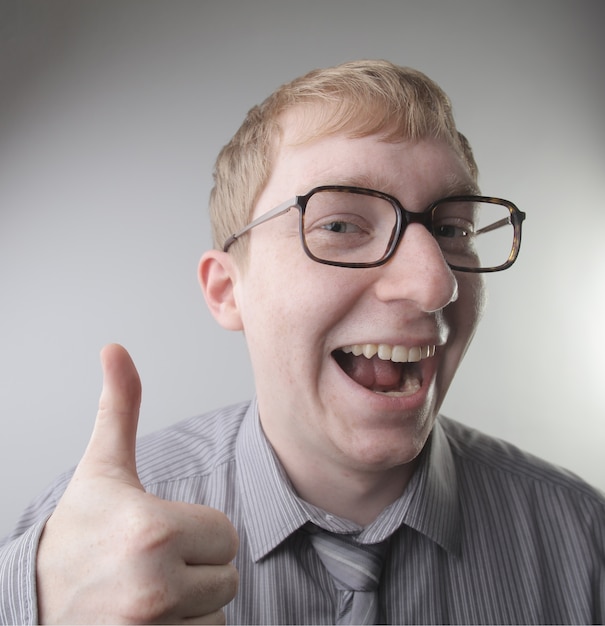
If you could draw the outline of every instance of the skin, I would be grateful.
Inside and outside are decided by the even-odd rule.
[[[297,210],[250,230],[250,252],[245,267],[239,267],[228,253],[209,251],[200,262],[200,280],[210,309],[223,327],[244,331],[251,356],[263,429],[301,497],[315,505],[365,526],[402,493],[414,469],[416,459],[432,429],[436,415],[479,321],[484,299],[482,279],[477,275],[450,271],[433,237],[420,225],[410,224],[394,257],[383,267],[367,269],[339,268],[316,263],[306,256],[299,241]],[[442,141],[388,143],[375,136],[352,138],[342,134],[299,143],[297,115],[292,113],[284,119],[282,143],[278,147],[274,170],[255,207],[254,218],[293,196],[323,184],[356,184],[392,194],[409,210],[422,211],[435,199],[475,189],[472,177],[459,155]],[[369,391],[349,378],[332,358],[333,351],[347,344],[380,343],[409,346],[436,345],[435,356],[421,361],[422,388],[410,397],[392,398]]]

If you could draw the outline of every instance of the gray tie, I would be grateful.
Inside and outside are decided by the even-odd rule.
[[[318,555],[333,579],[336,587],[340,592],[340,601],[336,625],[352,624],[377,624],[379,616],[378,603],[378,588],[384,557],[386,543],[371,545],[360,544],[350,537],[316,529],[310,531],[310,539]]]

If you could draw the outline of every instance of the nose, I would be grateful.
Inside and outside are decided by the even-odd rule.
[[[411,223],[406,229],[395,253],[384,266],[377,268],[378,277],[374,284],[377,297],[384,301],[405,300],[414,301],[423,312],[431,313],[442,309],[458,298],[458,284],[455,276],[445,260],[436,240],[423,225]]]

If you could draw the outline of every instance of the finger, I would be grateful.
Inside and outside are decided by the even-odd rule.
[[[103,386],[96,420],[92,435],[81,465],[104,474],[115,476],[139,486],[135,459],[136,437],[141,397],[141,383],[135,366],[127,351],[121,346],[114,344],[105,347],[100,354],[103,370]]]
[[[237,592],[239,580],[238,572],[233,565],[225,565],[217,566],[201,565],[187,568],[185,572],[186,579],[180,581],[179,587],[181,595],[180,603],[175,609],[178,614],[192,618],[202,616],[208,616],[220,610],[232,601]]]
[[[225,565],[229,563],[236,557],[239,541],[237,531],[224,513],[216,509],[202,505],[179,502],[162,501],[160,502],[164,509],[170,516],[172,527],[179,528],[179,534],[175,539],[178,543],[179,553],[188,565]]]

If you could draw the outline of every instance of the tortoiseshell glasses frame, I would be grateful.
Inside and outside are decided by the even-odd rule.
[[[348,268],[369,268],[383,265],[393,256],[409,224],[422,224],[437,241],[447,263],[454,271],[484,273],[501,271],[510,267],[518,257],[521,243],[522,224],[527,215],[508,200],[488,196],[464,195],[444,197],[430,204],[423,212],[413,212],[405,209],[395,197],[376,190],[353,186],[327,185],[313,188],[308,193],[291,198],[253,220],[249,224],[226,240],[223,250],[227,251],[241,237],[255,227],[295,209],[299,210],[299,232],[302,245],[307,256],[318,263]]]

